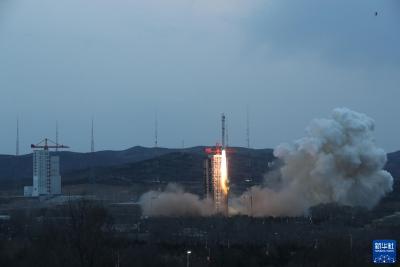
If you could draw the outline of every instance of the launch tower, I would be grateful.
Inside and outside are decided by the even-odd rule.
[[[208,148],[207,147],[205,151],[208,155],[204,162],[204,179],[205,197],[212,199],[214,204],[215,210],[216,212],[221,214],[228,215],[228,200],[229,190],[228,167],[228,162],[226,154],[227,149],[225,146],[225,116],[226,115],[222,114],[222,145],[217,144],[215,147]]]

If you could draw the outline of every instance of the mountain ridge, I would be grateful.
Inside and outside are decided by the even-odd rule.
[[[158,180],[168,182],[202,181],[203,167],[203,159],[207,157],[204,151],[205,146],[198,146],[181,149],[175,148],[154,148],[137,146],[122,150],[108,150],[85,153],[66,151],[52,153],[60,156],[62,181],[66,184],[86,183],[91,173],[95,176],[97,182],[108,184],[118,183],[147,182]],[[261,183],[264,175],[272,167],[268,164],[274,160],[273,150],[268,148],[262,149],[251,149],[240,147],[233,147],[234,152],[230,156],[230,170],[232,182],[239,184],[250,177],[253,183]],[[32,153],[20,156],[0,155],[0,186],[4,187],[10,184],[20,184],[32,180]],[[388,159],[385,167],[396,179],[400,177],[400,151],[386,154]]]

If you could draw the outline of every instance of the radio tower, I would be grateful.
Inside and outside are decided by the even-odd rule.
[[[155,172],[155,182],[158,183],[158,191],[161,191],[160,182],[160,172],[159,174],[160,167],[159,169],[160,164],[158,156],[158,150],[157,152],[158,144],[158,113],[156,110],[155,117],[155,136],[154,147],[156,148],[155,151]]]
[[[95,149],[94,146],[94,120],[92,116],[91,123],[91,153],[93,153]]]
[[[249,108],[247,105],[246,112],[246,138],[247,148],[250,149],[250,129],[249,112]]]
[[[94,165],[94,129],[94,120],[92,116],[91,121],[91,145],[90,162],[90,172],[89,181],[91,184],[95,184],[95,178],[93,165]],[[93,191],[95,191],[94,189],[93,187]]]
[[[56,134],[55,138],[56,144],[60,143],[57,141],[59,141],[58,126],[58,121],[56,121]],[[58,147],[56,147],[56,153],[58,151]]]
[[[155,118],[155,140],[154,147],[157,148],[158,146],[158,115],[156,111]]]
[[[252,180],[252,164],[250,152],[250,121],[249,108],[247,105],[246,110],[246,140],[248,152],[248,163],[247,161],[248,176],[247,180],[250,181]],[[251,199],[251,207],[252,205],[252,197]]]
[[[16,137],[16,156],[19,156],[19,118],[17,118],[17,122]]]

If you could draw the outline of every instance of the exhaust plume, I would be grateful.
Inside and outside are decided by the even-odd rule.
[[[265,216],[269,215],[276,216],[286,215],[291,216],[306,214],[309,208],[315,205],[333,202],[351,206],[363,206],[371,209],[384,195],[392,190],[393,178],[388,172],[382,170],[387,160],[385,151],[376,146],[373,136],[374,121],[365,115],[345,108],[338,108],[333,111],[331,119],[317,119],[312,121],[306,132],[306,137],[289,144],[281,144],[274,150],[274,154],[283,164],[278,173],[278,183],[271,187],[252,187],[239,199],[234,200],[234,210],[239,213],[249,214],[255,216]],[[251,199],[251,207],[248,205],[249,199]]]
[[[229,201],[229,208],[230,214],[245,214],[258,217],[265,216],[293,216],[306,215],[310,207],[320,204],[333,203],[352,206],[360,206],[371,208],[376,205],[383,196],[392,190],[393,182],[393,177],[383,169],[387,159],[385,151],[377,146],[373,137],[374,121],[365,115],[345,108],[338,108],[333,111],[330,119],[314,119],[306,130],[306,136],[294,142],[281,144],[274,150],[274,154],[281,163],[281,167],[275,171],[266,175],[264,185],[252,187],[238,197],[232,197]],[[169,185],[164,192],[151,191],[144,194],[140,200],[144,214],[151,216],[209,216],[216,213],[211,199],[200,199],[197,195],[186,193],[178,185]]]
[[[140,197],[139,202],[142,208],[143,215],[148,216],[211,216],[214,212],[214,205],[210,199],[200,199],[200,197],[194,194],[184,192],[183,188],[176,184],[168,184],[166,188],[163,192],[157,191],[150,191],[144,194]]]

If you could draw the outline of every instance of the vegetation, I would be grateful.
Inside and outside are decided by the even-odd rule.
[[[81,200],[57,207],[35,210],[13,211],[10,221],[0,221],[0,266],[38,266],[42,267],[73,266],[89,267],[96,266],[186,266],[188,259],[191,266],[371,266],[371,240],[381,238],[400,239],[400,231],[397,226],[383,226],[375,227],[373,223],[375,219],[369,211],[334,205],[320,206],[313,209],[309,217],[289,218],[251,218],[244,216],[228,218],[219,217],[203,218],[141,218],[133,215],[129,218],[119,218],[116,212],[98,202]],[[192,250],[189,258],[185,252]]]

